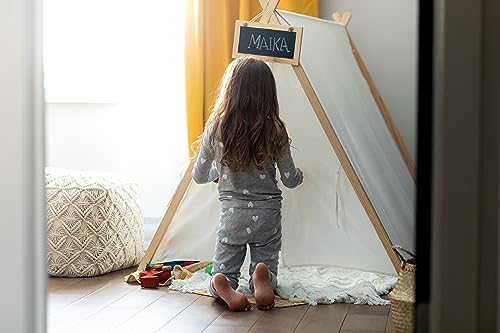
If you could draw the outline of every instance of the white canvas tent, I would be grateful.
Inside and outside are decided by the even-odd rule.
[[[336,266],[394,274],[399,266],[398,258],[392,253],[391,246],[396,243],[414,252],[414,170],[411,162],[403,157],[408,155],[372,82],[343,24],[289,13],[280,12],[292,25],[303,27],[301,67],[277,63],[269,63],[276,78],[281,115],[292,139],[292,153],[297,165],[304,171],[305,182],[295,190],[282,189],[284,198],[282,212],[283,234],[281,264],[285,266],[319,265]],[[216,184],[198,185],[191,180],[191,165],[186,172],[169,204],[167,211],[139,267],[141,271],[146,264],[175,260],[192,260],[211,261],[213,253],[220,210]]]

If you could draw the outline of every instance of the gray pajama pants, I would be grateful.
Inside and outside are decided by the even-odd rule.
[[[213,262],[213,274],[220,273],[224,274],[233,288],[237,290],[241,267],[244,262],[248,245],[250,252],[251,261],[249,269],[250,279],[250,287],[253,293],[253,283],[251,278],[257,264],[261,262],[268,267],[271,284],[274,290],[277,286],[278,260],[281,247],[281,212],[279,207],[264,207],[262,202],[242,201],[223,201],[219,227],[217,234],[217,240]],[[209,291],[213,296],[218,297],[217,292],[209,282]]]

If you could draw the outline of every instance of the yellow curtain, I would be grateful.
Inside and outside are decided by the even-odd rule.
[[[202,132],[205,122],[208,118],[214,101],[217,86],[226,67],[231,60],[234,26],[236,19],[249,20],[262,10],[259,0],[186,0],[185,55],[186,108],[187,112],[188,148],[191,157],[193,153],[191,145]],[[281,0],[278,8],[308,15],[318,16],[318,0]]]

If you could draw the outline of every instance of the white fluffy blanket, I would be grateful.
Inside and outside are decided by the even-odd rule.
[[[390,304],[380,296],[388,293],[395,285],[397,277],[388,275],[335,267],[306,266],[302,267],[280,268],[278,276],[278,287],[276,291],[281,298],[292,301],[302,301],[312,305],[323,304],[330,304],[336,302],[341,302],[358,304],[381,305]],[[202,270],[195,273],[191,278],[184,280],[173,280],[170,289],[186,292],[207,292],[207,287],[211,276]],[[250,296],[248,276],[247,270],[242,270],[239,290]]]

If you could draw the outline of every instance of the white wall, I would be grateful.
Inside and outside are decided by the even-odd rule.
[[[417,76],[416,76],[418,32],[418,0],[319,0],[320,17],[331,20],[331,14],[335,11],[342,12],[349,11],[353,14],[348,28],[358,49],[375,81],[384,101],[394,120],[414,160],[416,156],[416,98]]]
[[[41,37],[38,33],[41,31],[41,13],[38,1],[24,0],[1,0],[0,5],[0,126],[0,208],[1,214],[0,255],[3,271],[0,275],[0,332],[32,333],[45,332],[45,321],[46,261],[44,243],[45,227],[45,213],[43,185],[43,108],[42,100]]]
[[[169,200],[180,178],[182,169],[186,166],[188,157],[185,113],[183,109],[173,110],[161,102],[150,104],[145,102],[139,105],[127,104],[47,104],[46,132],[47,150],[47,166],[84,170],[95,170],[112,172],[131,179],[139,184],[142,200],[142,212],[145,217],[162,217]]]

